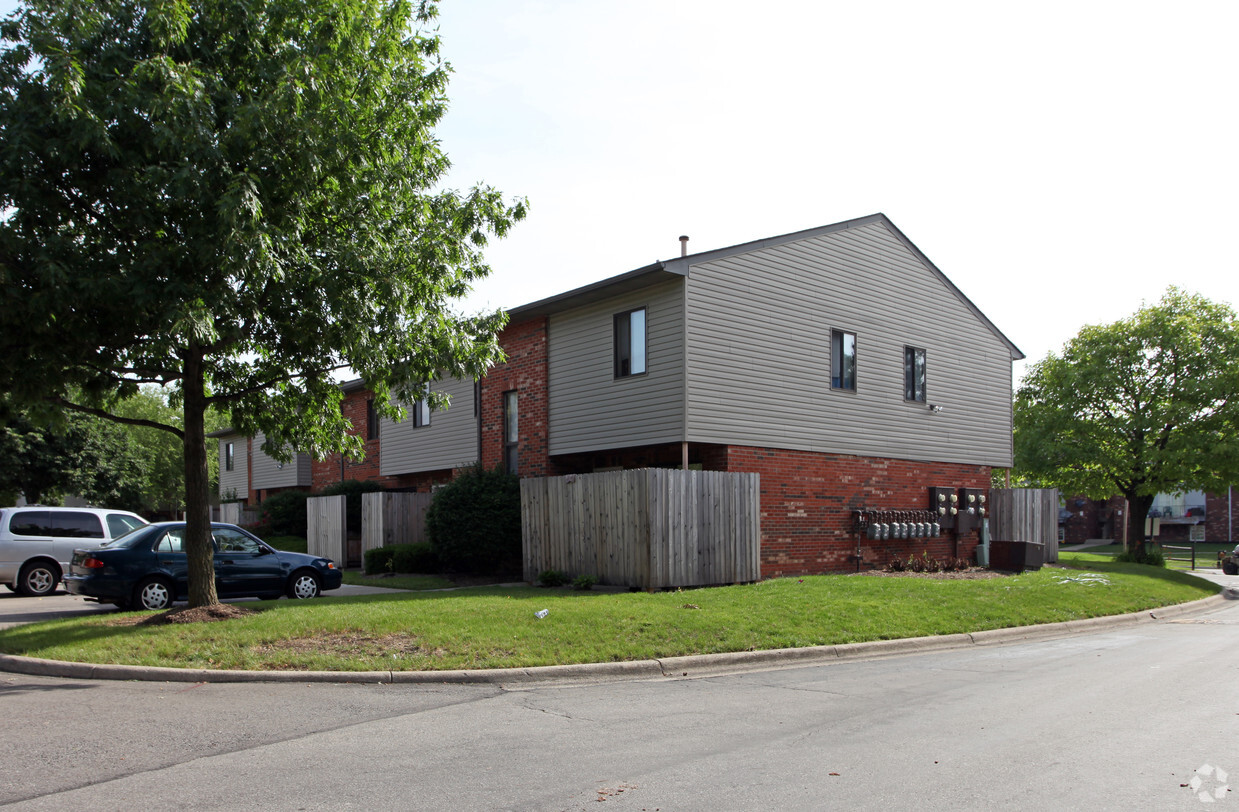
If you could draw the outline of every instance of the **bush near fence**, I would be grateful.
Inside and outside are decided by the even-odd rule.
[[[388,572],[401,573],[431,574],[439,572],[439,564],[437,556],[429,543],[422,542],[413,544],[401,544],[367,550],[365,554],[365,572],[371,574]]]

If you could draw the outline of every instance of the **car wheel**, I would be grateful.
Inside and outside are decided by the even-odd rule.
[[[169,608],[173,602],[174,598],[172,587],[164,578],[152,577],[143,580],[135,589],[132,603],[137,608],[148,610],[161,610]]]
[[[53,565],[41,562],[32,562],[23,567],[19,576],[16,591],[24,596],[43,596],[51,594],[54,590],[59,580],[59,573]]]
[[[1222,567],[1223,573],[1227,575],[1234,575],[1239,574],[1239,565],[1232,561],[1224,559]]]
[[[288,596],[294,599],[308,599],[318,597],[321,593],[320,581],[317,575],[308,571],[295,572],[289,583]]]

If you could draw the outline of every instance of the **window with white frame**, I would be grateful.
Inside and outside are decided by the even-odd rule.
[[[646,309],[644,307],[616,314],[614,318],[614,377],[619,378],[645,374],[647,365],[646,348]]]
[[[430,403],[428,397],[423,397],[414,402],[412,409],[412,422],[414,428],[427,427],[431,425],[431,414]],[[428,387],[426,392],[428,395]]]
[[[926,399],[926,353],[924,349],[907,346],[905,350],[905,400],[924,403]]]
[[[850,332],[835,330],[832,332],[831,349],[831,385],[833,389],[856,391],[856,334]]]
[[[517,474],[519,463],[519,428],[518,395],[517,390],[510,390],[503,393],[503,456],[505,469],[508,473]]]

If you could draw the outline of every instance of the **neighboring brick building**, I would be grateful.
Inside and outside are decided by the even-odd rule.
[[[509,323],[498,338],[508,357],[477,383],[445,380],[434,385],[452,396],[452,408],[431,414],[414,406],[404,422],[383,421],[362,462],[328,459],[312,464],[314,490],[343,478],[371,479],[393,488],[429,489],[465,464],[503,465],[525,477],[655,466],[761,473],[762,576],[855,570],[928,549],[931,555],[972,555],[977,531],[934,539],[878,542],[857,538],[853,510],[928,510],[928,487],[988,488],[992,468],[1011,466],[1011,365],[1023,356],[884,215],[875,216],[657,263],[509,311]],[[345,385],[345,411],[357,432],[370,432],[365,390],[355,381]]]
[[[1220,494],[1192,491],[1180,495],[1158,494],[1146,518],[1156,519],[1155,539],[1164,543],[1186,542],[1192,539],[1213,543],[1233,543],[1239,526],[1239,507],[1234,497],[1238,495],[1233,488]],[[1127,505],[1125,498],[1115,496],[1108,500],[1092,500],[1081,497],[1068,498],[1060,515],[1060,534],[1064,544],[1076,544],[1095,539],[1112,539],[1120,541],[1124,538],[1124,516]]]

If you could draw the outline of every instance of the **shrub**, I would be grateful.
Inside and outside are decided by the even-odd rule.
[[[1163,553],[1159,550],[1151,550],[1143,547],[1139,554],[1128,550],[1116,555],[1114,560],[1118,562],[1129,563],[1138,563],[1158,567],[1165,567],[1165,558]]]
[[[499,467],[490,470],[474,465],[463,470],[460,475],[436,492],[426,516],[426,530],[442,567],[450,571],[492,574],[516,572],[520,570],[521,554],[521,528],[518,478]]]
[[[362,510],[362,493],[381,491],[385,489],[376,482],[351,480],[344,480],[329,485],[316,495],[321,496],[346,495],[346,517],[347,525],[350,535],[357,535],[361,534]]]
[[[538,577],[538,584],[545,587],[557,587],[565,585],[569,582],[569,576],[565,573],[561,571],[548,569],[540,573]]]
[[[393,562],[393,571],[401,573],[417,573],[421,574],[434,573],[439,571],[438,559],[432,546],[427,542],[396,545],[389,549],[394,549]]]
[[[421,543],[392,545],[366,551],[365,556],[365,570],[369,575],[388,572],[425,574],[439,572],[437,557],[429,543]]]
[[[307,514],[306,501],[309,495],[305,491],[290,490],[276,493],[266,498],[260,505],[260,524],[264,531],[274,536],[297,536],[303,538],[307,537]]]
[[[376,574],[394,571],[394,561],[395,547],[382,547],[365,551],[364,558],[364,569],[367,574]]]
[[[589,591],[597,582],[597,578],[591,575],[581,575],[573,580],[572,585],[575,590],[582,591]]]

